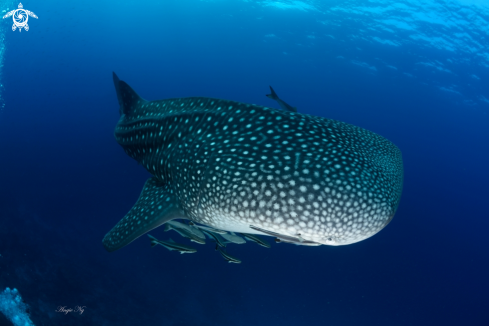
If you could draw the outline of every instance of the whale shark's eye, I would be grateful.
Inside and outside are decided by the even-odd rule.
[[[328,240],[326,241],[332,241],[332,238],[330,237],[326,239]]]

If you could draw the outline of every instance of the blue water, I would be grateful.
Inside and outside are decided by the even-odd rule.
[[[171,326],[324,325],[489,325],[489,258],[487,198],[489,194],[489,8],[485,1],[230,1],[69,1],[48,0],[22,2],[40,18],[29,18],[29,31],[12,31],[12,17],[1,21],[2,46],[0,136],[0,289],[17,288],[28,308],[34,325],[167,325]],[[102,247],[102,237],[132,208],[149,174],[124,153],[113,137],[119,109],[111,75],[113,70],[147,100],[191,96],[215,97],[279,108],[273,101],[265,97],[271,84],[280,96],[300,112],[344,121],[374,131],[395,143],[403,153],[405,180],[400,206],[393,221],[376,236],[355,244],[337,247],[306,247],[275,243],[269,250],[252,243],[232,246],[232,253],[244,262],[239,265],[226,263],[209,243],[193,255],[183,255],[160,248],[151,249],[145,236],[111,254]],[[57,313],[58,308],[84,306],[84,312]],[[2,9],[16,10],[18,3],[2,2]],[[164,239],[168,235],[158,228],[151,234]],[[12,325],[1,313],[0,325]]]

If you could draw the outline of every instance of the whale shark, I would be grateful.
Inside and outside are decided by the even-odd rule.
[[[127,214],[104,236],[103,245],[110,252],[120,249],[149,231],[174,219],[185,219],[211,229],[255,235],[275,236],[277,242],[309,246],[322,245],[338,246],[351,244],[367,239],[380,231],[392,220],[399,205],[403,183],[403,167],[401,151],[391,142],[378,134],[350,124],[321,117],[222,99],[201,97],[173,98],[147,102],[113,72],[113,79],[119,104],[120,118],[115,129],[115,138],[126,153],[144,167],[153,176],[147,180],[137,201]]]

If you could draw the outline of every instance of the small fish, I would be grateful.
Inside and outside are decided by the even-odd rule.
[[[286,239],[276,238],[275,241],[277,243],[286,243],[298,245],[307,246],[319,246],[322,244],[314,242],[305,240],[301,241],[294,241]]]
[[[200,229],[215,233],[220,234],[225,234],[228,232],[221,230],[220,230],[213,228],[200,225],[196,224],[191,221],[189,221],[189,225],[196,227]]]
[[[168,231],[173,230],[180,234],[182,236],[189,239],[194,242],[201,244],[205,244],[205,240],[201,239],[195,235],[194,234],[194,233],[187,229],[183,228],[176,227],[170,224],[166,223],[164,227],[164,232]]]
[[[291,235],[282,234],[267,230],[251,225],[250,224],[250,228],[259,231],[268,235],[274,236],[277,237],[276,241],[277,243],[281,242],[294,244],[298,245],[315,246],[321,245],[321,244],[313,241],[305,240],[300,234],[296,234],[296,236],[289,236]]]
[[[207,239],[206,238],[206,236],[198,229],[193,226],[173,220],[170,221],[166,223],[170,225],[174,228],[184,229],[189,231],[199,238],[203,240]]]
[[[181,254],[188,253],[193,253],[197,252],[197,250],[193,248],[180,244],[175,243],[170,237],[169,241],[165,241],[159,240],[152,236],[148,234],[149,237],[151,242],[151,246],[153,247],[157,245],[158,244],[163,246],[169,250],[171,251],[175,250],[180,252]]]
[[[271,91],[271,94],[267,94],[266,96],[276,101],[278,101],[277,102],[283,110],[293,112],[297,112],[297,108],[291,106],[284,101],[280,99],[271,86],[269,86]]]
[[[223,238],[218,234],[215,234],[211,232],[204,230],[203,232],[215,241],[219,247],[226,247],[226,245]]]
[[[238,236],[231,232],[232,233],[221,234],[222,237],[226,240],[231,243],[240,244],[245,244],[246,242],[242,237]]]
[[[265,247],[266,248],[271,248],[271,245],[263,240],[257,236],[250,234],[241,233],[240,235],[244,237],[244,238],[254,242],[261,246]]]
[[[226,260],[230,263],[240,263],[242,262],[238,259],[230,255],[226,252],[221,249],[217,244],[215,249],[218,250],[225,260]]]
[[[188,227],[192,233],[196,235],[198,237],[205,240],[206,238],[205,234],[200,230],[196,227],[192,225],[189,224]]]

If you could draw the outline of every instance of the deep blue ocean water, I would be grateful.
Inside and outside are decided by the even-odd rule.
[[[367,325],[489,325],[489,214],[487,208],[489,189],[489,5],[484,1],[411,1],[195,1],[69,1],[48,0],[23,2],[24,7],[39,16],[28,20],[29,31],[12,31],[12,17],[1,21],[2,46],[0,136],[0,289],[17,288],[35,325],[165,325],[174,326],[323,325],[334,326]],[[344,121],[378,133],[395,143],[402,151],[404,163],[404,186],[400,206],[392,222],[376,236],[352,245],[308,247],[274,243],[269,250],[250,243],[231,247],[243,264],[227,264],[209,243],[196,254],[182,255],[161,248],[151,249],[145,236],[111,254],[102,247],[102,238],[133,206],[149,173],[125,154],[113,137],[119,108],[111,74],[113,70],[147,100],[192,96],[214,97],[279,108],[275,102],[265,97],[271,84],[280,96],[300,112]],[[59,306],[85,306],[83,314],[55,312]],[[16,10],[18,3],[2,1],[0,10]],[[166,238],[162,228],[151,231],[154,236]],[[0,325],[12,325],[1,313]]]

